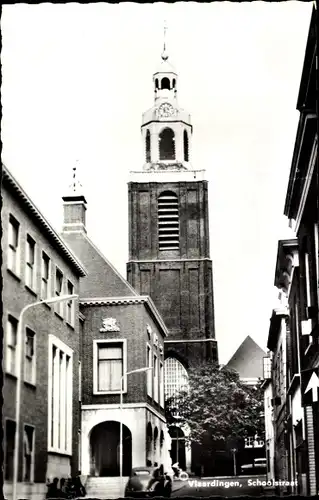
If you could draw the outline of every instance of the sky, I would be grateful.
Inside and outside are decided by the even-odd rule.
[[[62,225],[62,196],[68,193],[72,178],[72,168],[77,165],[78,177],[87,200],[87,234],[125,278],[128,256],[128,213],[127,184],[130,170],[141,170],[144,161],[140,127],[142,113],[152,106],[154,97],[152,76],[161,59],[164,19],[168,27],[166,41],[169,60],[178,71],[178,103],[191,114],[193,127],[192,150],[193,169],[205,169],[209,187],[210,250],[213,263],[215,325],[220,363],[226,363],[248,334],[266,350],[270,316],[279,292],[273,287],[278,240],[295,236],[283,214],[285,198],[299,115],[296,105],[312,7],[312,3],[290,1],[277,3],[257,2],[238,3],[218,2],[203,4],[194,2],[160,3],[20,4],[4,5],[2,13],[2,160],[55,229],[60,232]]]

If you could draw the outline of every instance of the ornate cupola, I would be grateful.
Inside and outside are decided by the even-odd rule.
[[[155,170],[188,170],[190,167],[190,153],[192,129],[190,114],[178,106],[177,91],[178,76],[174,67],[169,61],[169,57],[166,47],[165,37],[167,28],[165,26],[164,31],[164,45],[160,63],[157,69],[153,75],[154,95],[154,106],[143,114],[141,129],[145,152],[145,157],[144,170],[150,171]]]

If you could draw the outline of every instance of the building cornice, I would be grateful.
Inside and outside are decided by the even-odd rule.
[[[43,234],[51,241],[54,246],[72,266],[77,272],[78,276],[83,277],[87,275],[85,268],[73,254],[57,233],[52,227],[28,196],[20,185],[4,165],[2,165],[2,183],[12,192],[19,202],[39,225],[43,231]]]
[[[164,343],[167,344],[172,344],[181,343],[185,344],[192,343],[213,342],[217,343],[217,340],[212,338],[204,338],[200,339],[192,339],[174,340],[165,340]]]
[[[208,257],[203,257],[201,258],[181,258],[161,259],[152,259],[144,260],[136,259],[132,259],[127,262],[127,264],[134,263],[151,263],[156,262],[154,263],[161,262],[167,262],[171,263],[172,261],[177,262],[190,262],[205,261],[212,262],[212,259]]]
[[[151,412],[165,423],[166,423],[166,419],[164,415],[163,415],[147,403],[123,403],[122,407],[123,411],[125,409],[146,409]],[[120,409],[120,405],[116,403],[112,404],[102,404],[82,405],[81,408],[83,410],[109,410]]]
[[[106,306],[123,305],[127,305],[144,304],[148,309],[164,335],[164,337],[168,335],[168,330],[153,301],[149,296],[136,295],[136,296],[113,297],[91,298],[80,298],[80,305],[85,306]]]

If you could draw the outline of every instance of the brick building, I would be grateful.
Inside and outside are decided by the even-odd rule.
[[[78,432],[80,428],[79,391],[79,367],[80,346],[77,301],[43,304],[30,309],[24,314],[22,328],[21,398],[19,431],[18,478],[17,492],[20,498],[44,499],[46,478],[65,477],[78,472]],[[79,293],[79,279],[85,276],[84,268],[43,216],[8,170],[3,166],[2,177],[2,266],[3,288],[2,294],[3,308],[3,372],[4,376],[3,389],[4,404],[3,409],[4,492],[9,500],[12,491],[14,447],[16,430],[15,411],[15,397],[19,373],[17,363],[17,339],[19,315],[26,305],[54,296]]]
[[[88,274],[80,281],[81,361],[82,382],[81,401],[82,414],[81,437],[82,475],[88,476],[87,489],[89,494],[98,493],[99,489],[107,487],[110,477],[118,477],[120,473],[120,421],[123,425],[123,475],[128,476],[132,467],[158,462],[170,466],[169,450],[170,446],[170,439],[166,429],[166,422],[164,412],[164,339],[167,335],[167,329],[152,300],[146,295],[140,295],[122,277],[88,237],[85,224],[86,202],[85,197],[78,194],[64,197],[64,211],[63,238],[85,265]],[[149,366],[153,371],[134,373],[129,372]],[[121,380],[123,374],[123,403],[121,408],[120,404]]]
[[[149,295],[155,303],[167,326],[169,334],[165,341],[165,366],[166,396],[171,396],[186,382],[188,366],[210,359],[218,361],[217,346],[215,336],[212,267],[209,245],[208,188],[204,170],[194,170],[191,163],[192,141],[192,128],[190,114],[180,107],[177,100],[178,76],[175,69],[169,62],[165,44],[161,63],[153,75],[154,105],[143,114],[141,131],[145,150],[145,162],[141,170],[132,172],[128,187],[129,207],[129,260],[127,264],[127,279],[139,293]],[[179,461],[181,467],[189,470],[200,465],[203,459],[198,450],[192,457],[184,442],[186,429],[174,428],[171,432],[172,440],[172,461]]]
[[[319,307],[318,293],[319,271],[319,237],[318,233],[319,215],[318,150],[318,119],[316,101],[318,91],[316,62],[317,54],[316,26],[317,22],[317,11],[314,7],[311,18],[297,104],[297,109],[300,113],[285,202],[284,214],[288,217],[290,226],[294,229],[296,239],[280,241],[278,248],[275,283],[283,295],[285,304],[285,312],[282,320],[285,324],[285,339],[282,344],[286,354],[281,376],[285,378],[286,382],[279,395],[276,387],[277,355],[272,357],[272,378],[276,419],[274,425],[274,433],[280,440],[280,447],[275,440],[276,453],[275,460],[275,475],[284,475],[289,479],[298,479],[298,492],[308,495],[319,495],[319,409],[318,405],[319,369],[318,319]],[[279,321],[273,315],[269,335],[269,348],[275,353],[276,346],[275,337],[279,327]],[[282,408],[283,421],[278,421],[280,408]],[[280,438],[284,432],[285,438]]]

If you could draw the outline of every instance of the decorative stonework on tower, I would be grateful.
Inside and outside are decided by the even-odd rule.
[[[190,114],[180,107],[177,100],[178,86],[178,74],[170,62],[165,42],[159,66],[153,75],[154,105],[143,114],[141,128],[145,154],[145,161],[141,170],[132,172],[129,184],[129,261],[127,265],[127,279],[139,293],[151,296],[162,316],[169,330],[169,336],[165,342],[166,357],[174,356],[180,360],[186,368],[199,360],[212,359],[217,360],[217,343],[215,339],[212,268],[209,252],[208,187],[203,170],[194,170],[191,164],[192,128]]]

